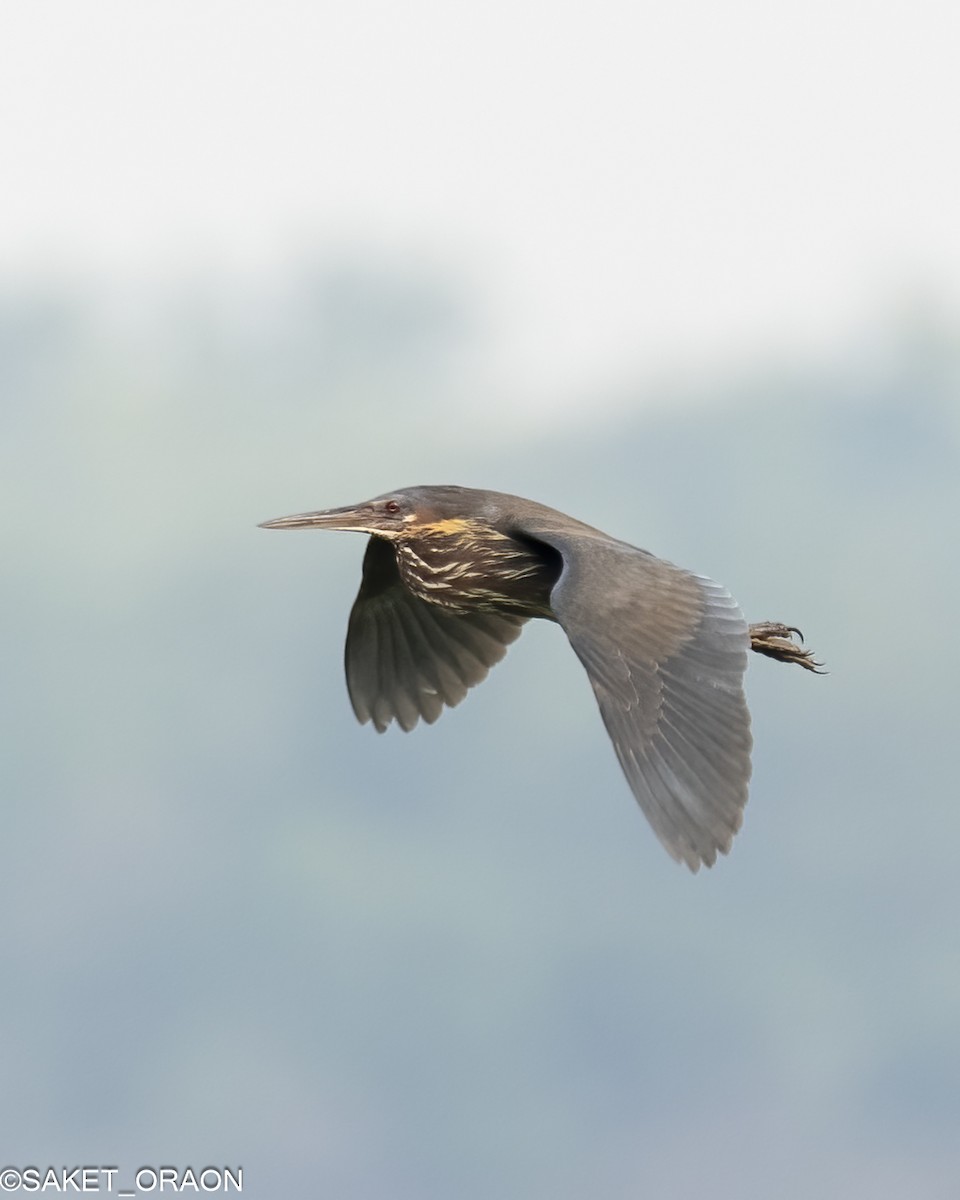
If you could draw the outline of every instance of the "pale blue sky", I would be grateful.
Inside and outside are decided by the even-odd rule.
[[[187,268],[271,275],[313,251],[356,251],[465,271],[489,306],[489,368],[526,396],[572,394],[698,353],[716,365],[766,346],[804,351],[846,335],[908,289],[931,290],[949,304],[960,301],[960,171],[957,164],[959,9],[953,3],[846,0],[791,6],[745,0],[719,5],[697,0],[669,4],[490,2],[231,3],[226,0],[53,2],[4,5],[0,43],[0,114],[5,184],[0,202],[0,269],[31,274],[69,269],[148,278]]]

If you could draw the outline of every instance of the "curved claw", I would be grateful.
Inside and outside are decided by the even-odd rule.
[[[825,674],[822,662],[814,659],[812,651],[802,649],[792,641],[792,635],[796,635],[800,642],[804,641],[802,633],[798,628],[777,622],[761,622],[749,626],[751,650],[785,662],[795,663],[814,673]]]

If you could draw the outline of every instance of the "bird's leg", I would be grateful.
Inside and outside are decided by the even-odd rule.
[[[814,659],[812,651],[804,649],[793,640],[793,635],[797,636],[802,644],[803,638],[799,629],[776,622],[761,622],[749,625],[751,649],[757,652],[788,663],[795,663],[815,673],[827,673],[822,670],[823,664]]]

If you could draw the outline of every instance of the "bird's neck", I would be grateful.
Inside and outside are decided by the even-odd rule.
[[[415,536],[396,540],[394,546],[401,579],[408,589],[421,600],[461,612],[488,610],[512,611],[529,616],[549,616],[549,595],[556,577],[550,566],[531,546],[498,531],[460,520],[438,523]]]

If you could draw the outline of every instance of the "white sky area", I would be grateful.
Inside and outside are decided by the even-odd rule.
[[[541,3],[524,0],[332,0],[325,2],[213,0],[10,0],[0,10],[0,268],[8,278],[77,270],[120,279],[163,277],[204,266],[256,279],[287,271],[300,254],[347,248],[469,275],[492,313],[491,353],[518,388],[572,391],[677,360],[828,341],[907,289],[920,288],[952,306],[960,299],[960,4],[846,0],[787,5],[769,0]]]

